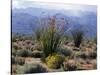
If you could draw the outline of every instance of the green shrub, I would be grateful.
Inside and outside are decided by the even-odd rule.
[[[49,68],[55,69],[60,68],[64,60],[64,57],[60,55],[56,54],[51,54],[53,55],[49,55],[46,59],[46,63]]]
[[[25,74],[38,73],[42,73],[47,72],[46,68],[39,64],[26,64],[22,67],[18,67],[17,70],[17,74]]]
[[[32,55],[32,51],[30,50],[18,50],[16,54],[17,56],[24,57],[31,57]]]
[[[83,31],[80,30],[76,30],[76,29],[71,32],[74,42],[75,46],[76,47],[80,47],[80,45],[83,39],[84,34]]]

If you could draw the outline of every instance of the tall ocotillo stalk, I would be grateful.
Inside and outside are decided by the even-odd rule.
[[[71,32],[74,42],[75,46],[76,47],[80,47],[80,45],[83,39],[84,34],[85,33],[81,30],[76,29]]]
[[[64,35],[64,31],[63,28],[62,30],[63,26],[62,24],[62,28],[58,29],[57,27],[56,18],[54,17],[47,19],[49,20],[46,28],[45,26],[44,29],[42,33],[40,41],[41,41],[42,48],[44,52],[46,58],[49,54],[53,55],[51,54],[54,53],[60,46],[62,41],[63,33]]]

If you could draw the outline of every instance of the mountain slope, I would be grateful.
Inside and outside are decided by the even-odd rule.
[[[52,10],[37,8],[27,8],[25,9],[13,9],[12,16],[12,32],[15,32],[27,34],[31,34],[33,31],[33,30],[37,29],[37,28],[39,24],[39,19],[41,18],[45,18],[46,21],[48,18],[48,16],[56,16],[56,18],[59,22],[59,19],[64,18],[69,25],[67,25],[69,26],[65,25],[65,27],[64,27],[66,31],[67,27],[71,28],[70,29],[69,31],[74,29],[76,28],[80,29],[82,28],[85,33],[88,37],[92,37],[96,36],[97,30],[97,17],[95,13],[91,12],[78,11],[79,15],[77,15],[72,11],[74,10]]]

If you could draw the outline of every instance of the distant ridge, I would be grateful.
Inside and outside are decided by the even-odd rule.
[[[82,27],[83,30],[86,34],[86,36],[91,37],[95,37],[97,32],[97,17],[95,13],[91,12],[78,11],[79,15],[77,15],[71,10],[54,10],[46,9],[38,8],[34,8],[30,7],[32,8],[20,9],[13,9],[12,12],[12,32],[24,34],[30,34],[38,27],[39,23],[38,24],[39,20],[38,19],[43,17],[46,18],[49,16],[53,16],[55,15],[57,19],[62,17],[66,19],[66,21],[69,21],[69,27],[71,27],[71,29],[78,28]]]

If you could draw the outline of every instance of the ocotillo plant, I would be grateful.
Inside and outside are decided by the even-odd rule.
[[[61,26],[62,24],[61,28],[58,29],[57,26],[56,22],[56,18],[54,17],[47,19],[49,20],[46,28],[45,26],[44,28],[40,39],[43,51],[44,51],[45,57],[46,57],[51,54],[52,56],[52,52],[53,53],[60,47],[62,40],[62,39],[64,32],[63,27],[64,27],[62,22]],[[63,20],[64,20],[64,19],[63,18]]]
[[[82,30],[76,30],[76,29],[71,32],[74,42],[75,46],[75,47],[79,47],[83,39],[83,36],[84,34]]]

